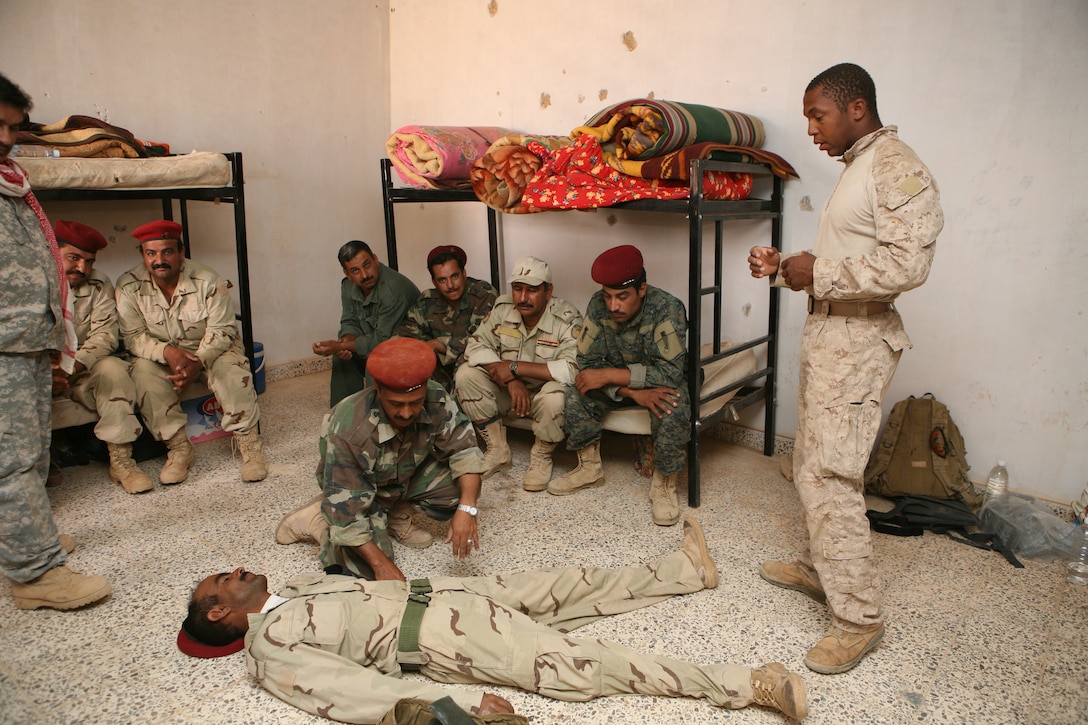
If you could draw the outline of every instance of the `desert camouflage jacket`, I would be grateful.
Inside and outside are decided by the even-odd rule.
[[[465,356],[466,364],[478,366],[504,360],[546,363],[554,381],[572,386],[576,373],[577,341],[581,331],[582,315],[570,302],[554,297],[550,300],[535,329],[527,330],[520,313],[514,305],[512,295],[502,295],[496,301],[494,307],[469,340]],[[541,387],[543,381],[528,381],[530,389]]]
[[[80,363],[88,370],[92,369],[97,361],[110,355],[117,350],[119,339],[119,327],[114,287],[108,277],[97,270],[93,269],[84,282],[72,290],[74,313],[74,323],[79,347],[76,354],[76,361]]]

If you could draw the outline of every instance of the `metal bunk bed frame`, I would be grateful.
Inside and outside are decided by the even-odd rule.
[[[765,335],[722,349],[722,278],[725,221],[766,220],[771,223],[771,246],[781,251],[783,196],[783,180],[772,173],[767,165],[700,160],[692,160],[690,168],[691,189],[689,198],[681,200],[641,200],[622,203],[609,208],[682,214],[689,220],[689,268],[687,312],[689,320],[687,374],[692,411],[692,432],[688,445],[688,503],[692,508],[701,505],[700,433],[728,416],[734,420],[739,419],[739,411],[759,402],[765,403],[764,455],[773,455],[776,393],[777,333],[779,306],[778,288],[770,286],[767,331]],[[396,269],[398,264],[394,206],[401,203],[479,201],[472,190],[435,190],[393,186],[390,159],[381,159],[381,168],[387,251],[390,266]],[[700,395],[701,370],[705,365],[760,345],[766,345],[766,365],[744,378],[705,396]],[[772,198],[728,201],[706,199],[703,186],[704,172],[712,171],[745,173],[772,178]],[[500,230],[497,211],[487,206],[491,279],[494,286],[499,287]],[[713,354],[704,358],[701,354],[702,326],[702,301],[705,296],[713,297]],[[704,228],[707,221],[714,224],[713,285],[703,286],[703,254]],[[704,417],[700,415],[701,406],[733,390],[737,396],[718,411]]]

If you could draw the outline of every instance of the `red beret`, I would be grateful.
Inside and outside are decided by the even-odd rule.
[[[84,224],[73,221],[57,220],[53,226],[58,243],[71,245],[85,251],[94,253],[107,246],[107,241],[102,234],[93,228]]]
[[[440,245],[432,249],[427,256],[427,266],[429,270],[434,265],[433,259],[440,254],[445,253],[450,253],[455,257],[463,269],[467,261],[467,256],[464,250],[458,246],[454,245]]]
[[[366,369],[376,382],[386,388],[399,392],[408,392],[423,386],[434,371],[437,363],[434,351],[429,345],[417,339],[411,338],[394,338],[383,342],[373,349],[367,358]]]
[[[244,637],[240,637],[232,642],[221,646],[215,646],[203,644],[191,636],[182,627],[179,631],[177,638],[177,645],[180,651],[192,657],[203,658],[214,658],[226,656],[239,651],[244,648]]]
[[[621,288],[632,284],[640,275],[643,269],[643,258],[640,251],[632,245],[622,245],[607,250],[599,255],[594,262],[591,269],[592,279],[599,284],[612,288]]]
[[[165,240],[169,239],[178,240],[182,239],[183,226],[175,222],[167,220],[160,220],[147,223],[140,226],[133,230],[132,236],[138,239],[141,244],[148,241]]]

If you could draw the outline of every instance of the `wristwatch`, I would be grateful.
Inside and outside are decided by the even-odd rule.
[[[518,362],[519,361],[515,360],[510,362],[509,369],[510,373],[515,377],[517,377]]]
[[[471,506],[463,504],[459,504],[457,507],[458,510],[463,511],[469,514],[475,518],[478,514],[478,510],[475,506]]]

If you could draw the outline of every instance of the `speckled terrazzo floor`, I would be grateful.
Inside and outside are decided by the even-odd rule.
[[[1031,563],[1017,571],[996,554],[978,551],[935,536],[905,540],[876,534],[875,545],[887,582],[888,631],[882,644],[851,673],[830,677],[810,673],[802,664],[803,654],[827,626],[824,608],[799,594],[766,585],[755,571],[764,558],[788,558],[800,543],[798,504],[793,488],[778,474],[778,462],[750,449],[707,438],[703,450],[703,504],[698,511],[722,576],[720,587],[584,627],[580,635],[621,641],[628,646],[698,661],[731,661],[752,666],[776,660],[803,674],[810,701],[809,723],[1084,723],[1088,718],[1088,590],[1066,584],[1059,565]],[[80,542],[70,561],[77,570],[109,576],[115,592],[101,604],[73,612],[15,610],[6,583],[0,584],[0,723],[308,723],[322,720],[280,702],[247,676],[242,653],[214,661],[192,660],[176,651],[174,640],[192,585],[204,575],[238,566],[268,574],[274,588],[298,572],[318,568],[315,546],[276,546],[272,532],[281,515],[313,495],[316,432],[327,398],[328,372],[272,381],[261,398],[264,442],[272,472],[264,483],[242,484],[226,439],[199,444],[197,464],[186,484],[131,497],[109,481],[103,463],[66,469],[67,482],[50,493],[59,527]],[[464,565],[454,563],[444,545],[417,552],[397,546],[398,563],[409,576],[489,573],[542,566],[580,564],[615,566],[648,561],[678,546],[680,529],[654,527],[648,518],[647,485],[631,468],[629,440],[617,436],[604,441],[608,485],[563,498],[520,490],[532,437],[523,431],[511,431],[516,466],[486,483],[480,513],[484,549]],[[718,710],[700,701],[630,696],[567,704],[505,688],[493,688],[535,723],[782,723],[780,715],[754,706],[741,711]],[[557,456],[557,473],[574,466],[573,454]],[[154,476],[160,460],[142,464]],[[425,524],[438,535],[443,526]]]

